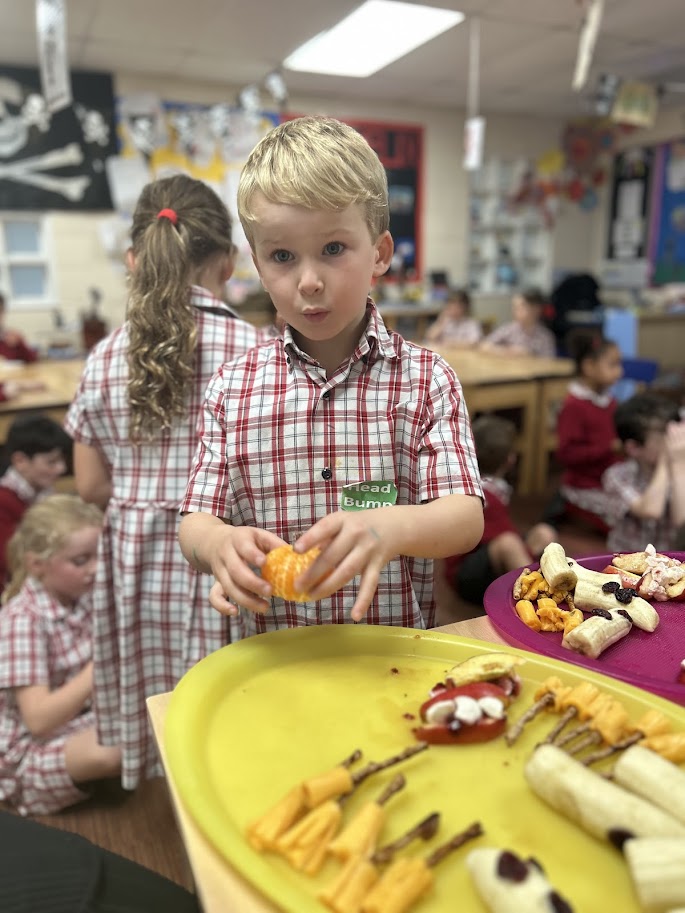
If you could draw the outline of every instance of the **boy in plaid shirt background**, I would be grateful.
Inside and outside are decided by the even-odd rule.
[[[210,599],[216,609],[236,617],[245,635],[286,626],[357,621],[429,628],[434,622],[432,558],[468,551],[479,542],[483,527],[482,494],[468,417],[459,382],[442,358],[387,331],[368,293],[373,280],[388,271],[392,256],[386,174],[377,156],[357,131],[331,118],[304,117],[279,125],[255,147],[242,172],[238,196],[238,210],[263,284],[285,324],[284,334],[219,369],[207,390],[200,441],[184,504],[179,539],[188,561],[217,578]],[[311,602],[297,603],[276,599],[258,572],[271,548],[290,542],[299,553],[318,545],[322,554],[295,585],[311,594]],[[346,503],[364,503],[364,492],[382,487],[396,500],[391,509],[345,510]],[[343,486],[359,485],[346,499]]]

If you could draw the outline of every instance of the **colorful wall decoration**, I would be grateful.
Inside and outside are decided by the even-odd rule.
[[[395,256],[392,267],[388,274],[402,277],[421,276],[423,267],[422,234],[422,210],[423,128],[419,126],[394,124],[382,122],[344,120],[360,132],[377,154],[387,173],[389,194],[390,228],[395,244]]]
[[[116,150],[112,77],[107,73],[75,71],[71,73],[73,104],[57,112],[50,112],[42,95],[38,68],[0,67],[0,210],[107,210],[112,208],[105,162]]]
[[[652,198],[649,249],[649,256],[651,267],[651,283],[657,286],[676,282],[685,283],[685,140],[675,140],[661,145],[656,149],[654,187]]]

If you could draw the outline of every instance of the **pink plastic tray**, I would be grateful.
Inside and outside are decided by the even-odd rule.
[[[537,632],[527,627],[516,615],[512,593],[513,584],[521,571],[513,571],[499,578],[488,587],[484,597],[484,608],[493,624],[504,638],[514,646],[583,666],[611,676],[665,697],[681,705],[685,705],[685,686],[676,681],[685,652],[685,602],[652,602],[660,617],[660,624],[652,634],[634,627],[626,637],[610,647],[597,659],[585,657],[561,646],[561,633]],[[599,571],[611,563],[612,555],[585,557],[578,562],[584,566]],[[666,553],[680,560],[685,560],[685,553]]]

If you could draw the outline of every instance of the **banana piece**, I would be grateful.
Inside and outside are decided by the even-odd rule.
[[[524,767],[524,775],[531,789],[545,802],[593,835],[619,846],[630,837],[685,837],[685,825],[644,799],[631,793],[581,764],[555,745],[543,744],[536,749]]]
[[[523,860],[511,851],[485,847],[472,850],[466,858],[466,863],[477,891],[484,902],[493,913],[548,913],[552,910],[562,910],[573,913],[572,907],[553,889],[541,868],[532,860]]]
[[[617,574],[607,574],[589,569],[580,565],[575,559],[567,558],[568,564],[575,573],[577,577],[577,581],[583,580],[596,586],[600,589],[606,582],[617,582],[621,586],[621,577]]]
[[[550,543],[544,550],[540,558],[540,569],[545,579],[553,591],[567,591],[573,589],[576,584],[577,578],[575,570],[569,566],[569,561],[562,546],[558,543]]]
[[[653,751],[640,745],[633,745],[619,755],[613,769],[613,778],[616,783],[650,801],[685,824],[685,771]]]
[[[659,615],[650,603],[638,596],[633,596],[629,603],[623,604],[618,601],[613,593],[606,593],[591,580],[581,576],[576,583],[573,599],[576,607],[585,612],[600,610],[613,612],[624,611],[628,613],[633,623],[638,627],[649,632],[653,632],[659,624]]]
[[[647,837],[628,840],[624,845],[623,850],[642,910],[646,913],[666,913],[675,907],[685,905],[685,838],[665,837]]]
[[[606,649],[628,634],[632,627],[632,621],[617,612],[611,614],[610,619],[595,615],[586,619],[562,637],[562,647],[592,658],[596,658]]]
[[[487,681],[492,681],[505,676],[517,676],[516,667],[525,663],[524,659],[513,654],[499,653],[488,653],[473,656],[452,667],[448,673],[447,677],[455,687],[474,682]]]

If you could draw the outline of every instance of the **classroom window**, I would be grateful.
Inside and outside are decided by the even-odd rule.
[[[11,307],[18,310],[37,308],[43,308],[52,304],[51,274],[46,221],[44,216],[35,214],[30,215],[6,213],[0,215],[0,291],[5,294]]]

